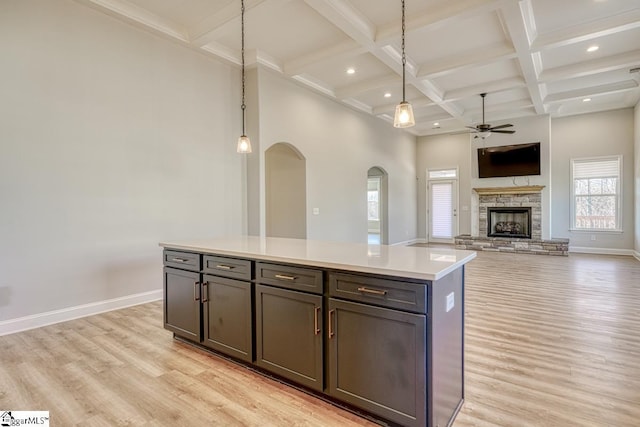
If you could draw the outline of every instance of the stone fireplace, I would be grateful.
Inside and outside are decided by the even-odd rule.
[[[474,189],[478,195],[479,222],[478,237],[494,237],[542,239],[542,186],[523,186],[521,187],[487,188],[478,188]],[[494,211],[494,216],[501,225],[502,230],[497,233],[495,229],[491,229],[489,210]],[[520,231],[516,233],[517,226],[513,222],[520,222]],[[524,211],[526,211],[528,217],[523,224]],[[510,235],[512,230],[518,236]],[[522,215],[512,215],[519,211]]]
[[[472,225],[473,235],[460,235],[455,237],[456,248],[463,249],[500,252],[509,252],[554,255],[568,255],[569,239],[558,239],[542,240],[542,192],[543,186],[521,186],[490,188],[473,188],[478,197],[476,221],[476,226]]]
[[[531,207],[489,207],[487,215],[488,219],[488,224],[487,233],[488,237],[526,238],[531,239]]]

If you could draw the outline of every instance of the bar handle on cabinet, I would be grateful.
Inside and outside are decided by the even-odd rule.
[[[202,303],[208,302],[208,288],[209,282],[205,282],[203,283],[202,284],[202,290],[203,294],[202,295]]]
[[[278,279],[292,281],[296,279],[298,277],[292,276],[281,274],[276,274],[275,277],[276,278]]]
[[[220,265],[216,265],[216,268],[226,270],[230,270],[234,268],[235,267],[231,266],[219,264]]]
[[[372,289],[364,287],[358,287],[357,289],[359,292],[383,296],[387,294],[387,290],[382,290]]]
[[[175,257],[171,259],[171,261],[181,263],[185,263],[189,260],[188,259],[180,258],[175,258]]]
[[[319,322],[319,312],[320,314],[321,307],[315,307],[315,311],[314,326],[315,328],[314,335],[318,335],[320,333]]]
[[[200,283],[199,281],[195,281],[194,284],[194,301],[199,301],[200,299],[200,297],[198,295],[198,290]]]
[[[335,334],[333,330],[332,323],[332,317],[335,312],[335,309],[329,311],[329,338],[332,338]]]

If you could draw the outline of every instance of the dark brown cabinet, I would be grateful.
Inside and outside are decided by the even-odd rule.
[[[200,341],[201,333],[200,276],[199,272],[187,271],[168,267],[164,267],[164,295],[165,301],[170,301],[170,304],[164,304],[164,327],[177,335],[190,340]]]
[[[256,284],[256,364],[262,368],[315,390],[320,391],[324,390],[322,309],[323,305],[322,288],[322,272],[318,270],[306,269],[262,263],[257,263],[257,279],[271,285]],[[293,289],[311,290],[320,294],[299,291]]]
[[[426,316],[330,298],[328,317],[329,342],[329,395],[395,422],[404,425],[418,426],[425,425],[426,409]]]
[[[202,287],[203,291],[202,297],[203,311],[203,344],[218,351],[248,362],[253,361],[252,340],[252,300],[251,283],[208,275],[204,275]]]
[[[252,262],[248,260],[197,254],[188,252],[171,251],[165,250],[164,255],[165,271],[164,286],[164,320],[165,328],[184,338],[199,343],[233,357],[249,362],[253,362],[253,336],[252,271]]]
[[[164,250],[164,325],[176,335],[230,356],[294,383],[315,391],[371,415],[382,422],[414,427],[434,427],[451,425],[464,400],[464,268],[460,267],[433,281],[293,264],[281,264],[264,260],[242,259],[231,256]]]

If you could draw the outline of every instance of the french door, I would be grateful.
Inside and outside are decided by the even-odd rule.
[[[454,243],[454,238],[457,233],[458,224],[457,215],[457,180],[429,180],[428,189],[428,194],[429,205],[428,209],[429,225],[429,229],[428,238],[429,242],[450,243]]]

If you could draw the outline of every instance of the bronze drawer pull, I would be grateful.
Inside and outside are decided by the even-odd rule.
[[[286,275],[281,274],[277,274],[276,273],[275,278],[283,280],[287,280],[292,281],[296,279],[298,277]]]
[[[387,290],[381,290],[371,289],[364,287],[360,287],[356,289],[360,292],[371,294],[379,295],[383,296],[387,294]]]
[[[202,284],[202,293],[203,291],[202,298],[202,303],[208,302],[208,288],[209,282],[205,282],[203,283]]]
[[[172,261],[175,262],[184,263],[189,261],[188,259],[180,258],[172,258],[171,262]]]
[[[226,270],[230,270],[234,268],[233,266],[223,265],[216,265],[216,268]]]
[[[194,301],[199,301],[200,299],[197,293],[200,283],[201,282],[198,281],[194,282]]]
[[[319,322],[319,313],[321,309],[321,307],[315,307],[315,317],[314,322],[315,330],[314,335],[318,335],[320,333]]]
[[[329,311],[329,338],[332,338],[335,334],[333,330],[332,323],[332,316],[335,312],[335,309],[333,309]]]

